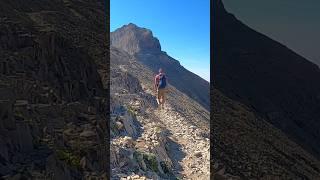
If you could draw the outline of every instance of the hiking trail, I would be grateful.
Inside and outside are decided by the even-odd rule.
[[[156,101],[156,96],[153,87],[153,82],[151,78],[153,75],[149,74],[141,76],[140,70],[136,72],[131,69],[132,73],[128,73],[127,66],[119,64],[120,71],[114,72],[113,82],[111,109],[112,118],[110,123],[111,125],[111,159],[112,179],[139,179],[143,180],[152,179],[199,179],[203,180],[210,179],[210,144],[208,126],[208,112],[184,94],[179,92],[173,87],[169,85],[166,100],[165,107],[162,111]],[[130,67],[134,66],[130,63]]]
[[[163,110],[157,109],[153,112],[159,119],[159,123],[165,126],[169,132],[167,137],[171,140],[168,143],[168,153],[173,163],[174,170],[175,176],[185,179],[209,179],[210,167],[210,142],[208,138],[201,137],[201,130],[195,126],[189,123],[183,116],[178,113],[167,103],[166,105],[166,109]]]

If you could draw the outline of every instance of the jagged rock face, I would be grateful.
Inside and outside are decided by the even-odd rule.
[[[10,59],[4,59],[0,66],[0,72],[5,75],[13,75],[17,73],[25,74],[30,78],[36,79],[40,81],[45,81],[50,85],[60,98],[66,101],[73,101],[78,100],[92,96],[94,90],[98,90],[102,88],[102,84],[98,73],[96,65],[92,63],[93,60],[83,49],[74,47],[72,43],[63,37],[58,33],[53,31],[36,33],[29,30],[27,30],[19,24],[4,20],[2,20],[2,24],[0,26],[2,33],[1,51],[8,56],[13,49],[16,54],[11,54]],[[30,91],[25,91],[20,95],[25,98],[31,95],[31,87],[26,88]],[[33,101],[30,97],[29,101]]]
[[[215,65],[214,69],[215,87],[225,95],[248,106],[253,108],[258,115],[263,117],[269,122],[284,132],[310,152],[314,153],[319,159],[320,155],[320,136],[319,132],[320,124],[319,120],[320,118],[320,71],[319,67],[280,44],[261,34],[256,32],[240,22],[232,15],[226,12],[221,1],[215,1],[216,5],[214,27],[216,27],[214,37],[215,41],[214,52]]]
[[[106,179],[107,159],[106,139],[108,132],[106,119],[109,107],[107,103],[107,92],[103,85],[101,73],[107,70],[105,60],[107,55],[102,47],[106,47],[104,40],[104,22],[100,17],[105,17],[103,1],[78,2],[57,0],[36,2],[25,0],[27,1],[4,1],[0,2],[0,93],[0,179],[86,179],[95,178]],[[95,9],[88,11],[88,7]]]
[[[210,99],[209,96],[209,83],[203,79],[191,72],[184,68],[178,61],[171,57],[165,52],[161,51],[160,45],[158,39],[152,36],[152,32],[147,29],[139,27],[131,23],[122,27],[111,33],[111,46],[115,47],[124,51],[135,57],[141,63],[149,68],[154,72],[153,76],[158,73],[159,68],[162,68],[165,72],[167,74],[169,83],[176,87],[178,90],[183,92],[195,100],[208,110],[209,110]]]
[[[161,47],[158,39],[154,37],[151,31],[147,29],[137,27],[135,24],[129,23],[131,24],[125,25],[121,28],[113,32],[111,32],[111,37],[110,42],[112,46],[123,49],[127,52],[132,55],[136,53],[143,52],[159,52],[161,51]]]

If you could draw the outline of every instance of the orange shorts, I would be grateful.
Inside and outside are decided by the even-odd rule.
[[[157,98],[160,99],[164,98],[166,93],[166,89],[164,88],[162,89],[158,89],[157,94]]]

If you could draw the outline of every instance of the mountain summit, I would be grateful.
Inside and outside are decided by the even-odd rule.
[[[145,28],[139,27],[134,24],[130,23],[131,24],[125,25],[111,33],[111,46],[120,49],[133,56],[141,63],[149,68],[152,72],[157,73],[159,68],[163,68],[167,74],[170,84],[196,101],[208,110],[209,110],[210,101],[209,94],[209,82],[208,82],[197,75],[184,68],[177,60],[171,57],[165,52],[161,50],[161,47],[158,39],[153,36],[152,31]]]
[[[141,28],[136,25],[132,23],[127,24],[129,25],[125,25],[115,31],[111,33],[111,37],[110,41],[112,46],[123,49],[123,50],[132,55],[136,53],[145,52],[159,52],[161,51],[161,47],[159,41],[156,37],[154,37],[152,32],[149,30],[145,28]]]

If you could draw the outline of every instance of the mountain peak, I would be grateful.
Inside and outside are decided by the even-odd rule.
[[[111,45],[115,47],[120,48],[124,50],[130,54],[134,54],[144,52],[160,52],[161,50],[161,46],[159,40],[155,37],[153,35],[152,31],[148,29],[144,28],[142,28],[132,23],[127,24],[129,25],[125,25],[111,33]]]
[[[129,27],[139,28],[136,24],[132,23],[127,24],[129,25],[123,25]]]

